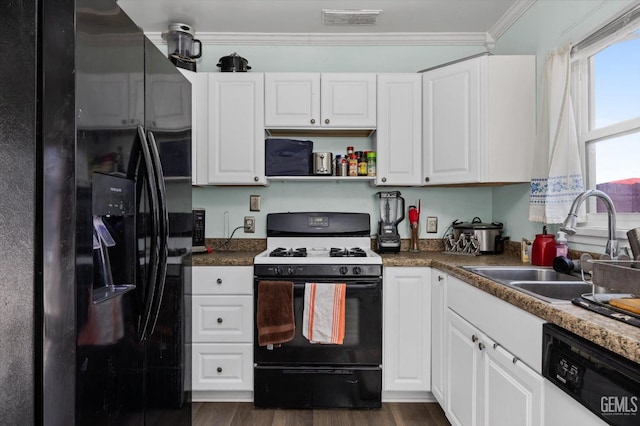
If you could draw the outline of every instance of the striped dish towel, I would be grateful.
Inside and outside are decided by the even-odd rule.
[[[305,289],[303,315],[303,336],[307,338],[311,343],[334,344],[343,344],[345,328],[345,306],[346,284],[342,283],[337,284],[331,283],[305,283]]]

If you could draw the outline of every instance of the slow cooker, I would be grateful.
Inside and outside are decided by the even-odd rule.
[[[501,237],[503,224],[498,222],[487,223],[483,223],[479,217],[474,217],[471,222],[461,222],[455,221],[452,226],[455,240],[458,240],[462,234],[470,236],[474,235],[478,241],[480,247],[479,251],[482,253],[498,254],[504,252],[504,241],[509,237]]]

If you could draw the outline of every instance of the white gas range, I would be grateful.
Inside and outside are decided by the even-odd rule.
[[[374,252],[371,248],[369,215],[360,213],[310,212],[312,213],[277,213],[267,215],[267,249],[254,257],[256,275],[265,276],[359,276],[380,275],[382,262],[380,255]]]

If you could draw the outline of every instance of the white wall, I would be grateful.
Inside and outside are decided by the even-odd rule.
[[[243,216],[256,216],[256,234],[245,234],[241,228],[233,237],[248,238],[264,238],[266,234],[266,214],[273,212],[304,211],[329,211],[362,212],[370,213],[372,221],[371,225],[373,234],[379,217],[378,199],[375,194],[380,191],[399,190],[406,202],[405,210],[419,199],[421,200],[421,238],[432,238],[441,237],[450,223],[457,219],[467,221],[471,221],[475,215],[488,222],[492,220],[491,188],[374,188],[364,181],[352,182],[327,180],[327,182],[274,182],[268,187],[202,187],[193,189],[193,206],[206,208],[206,237],[225,237],[225,217],[228,217],[229,234],[235,228],[243,225]],[[438,216],[438,234],[426,234],[426,216]],[[261,195],[261,212],[249,212],[249,195]],[[410,238],[408,220],[400,224],[401,237]]]

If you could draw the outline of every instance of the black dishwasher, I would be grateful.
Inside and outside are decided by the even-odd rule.
[[[543,324],[543,376],[549,380],[584,406],[611,425],[640,425],[640,400],[640,365],[553,324]]]

